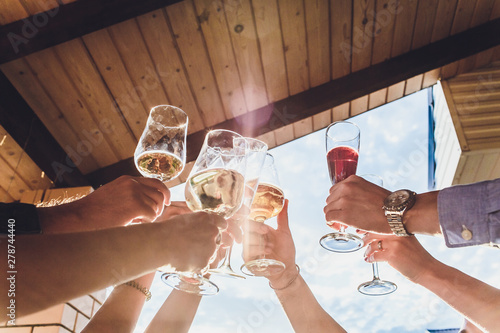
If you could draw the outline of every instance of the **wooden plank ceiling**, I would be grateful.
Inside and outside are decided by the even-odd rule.
[[[432,85],[440,78],[450,78],[499,59],[500,0],[231,0],[188,0],[170,4],[174,1],[148,1],[148,12],[135,17],[127,12],[119,18],[105,12],[126,12],[119,1],[102,1],[110,7],[92,11],[99,4],[94,0],[64,1],[0,0],[1,45],[0,58],[4,84],[13,86],[25,104],[22,114],[11,101],[17,96],[0,91],[1,135],[5,140],[0,150],[0,195],[3,201],[18,200],[25,190],[54,186],[100,184],[126,173],[136,173],[131,158],[146,121],[149,109],[159,103],[180,106],[189,116],[188,160],[194,160],[207,129],[223,127],[261,138],[273,147],[327,126],[331,121],[348,118]],[[44,131],[44,146],[31,150],[46,153],[35,156],[23,150],[31,136],[18,128],[30,128],[31,116]],[[185,180],[187,170],[176,182]],[[92,19],[95,15],[102,20],[96,23]],[[76,17],[68,19],[64,12]],[[60,33],[66,29],[69,36]]]

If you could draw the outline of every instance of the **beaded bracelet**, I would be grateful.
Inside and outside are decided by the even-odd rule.
[[[271,289],[276,290],[283,290],[289,287],[297,278],[300,274],[300,267],[296,264],[297,271],[297,275],[296,275],[290,280],[288,284],[281,288],[277,288],[273,287],[270,281],[269,280],[269,285]]]
[[[152,294],[148,288],[142,286],[135,281],[129,281],[123,284],[129,286],[130,286],[138,290],[143,293],[146,297],[146,301],[148,301],[151,299],[152,295]]]

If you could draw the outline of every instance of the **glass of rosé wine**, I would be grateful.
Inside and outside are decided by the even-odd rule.
[[[326,142],[327,162],[331,181],[333,185],[356,173],[358,161],[360,141],[360,131],[358,126],[352,122],[344,121],[338,121],[329,125],[326,131]],[[339,230],[328,234],[324,236],[319,240],[322,247],[330,251],[344,253],[356,251],[363,246],[363,242],[361,238],[354,234],[349,233],[345,231],[346,226],[335,221],[327,221],[327,224],[334,229],[340,225]]]
[[[285,200],[285,196],[283,191],[280,186],[278,175],[274,162],[274,157],[269,153],[267,153],[264,162],[255,194],[251,206],[250,213],[248,218],[256,222],[263,223],[267,220],[277,216],[283,208]],[[263,246],[262,238],[259,238],[260,242],[259,247],[262,254],[258,257],[243,264],[241,269],[244,274],[252,276],[269,276],[283,272],[286,268],[284,263],[276,259],[266,258]]]

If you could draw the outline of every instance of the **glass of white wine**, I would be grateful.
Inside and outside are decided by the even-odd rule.
[[[239,210],[232,218],[237,224],[241,226],[248,216],[255,192],[257,188],[261,171],[268,148],[267,144],[257,139],[246,137],[248,145],[247,155],[247,159],[245,190],[242,209]],[[229,277],[246,279],[245,277],[235,272],[232,268],[230,262],[230,258],[232,250],[232,246],[227,247],[224,259],[220,266],[214,269],[209,270],[210,273]]]
[[[176,178],[183,171],[186,158],[186,139],[188,123],[188,116],[182,109],[169,105],[158,105],[151,109],[145,128],[140,138],[134,154],[134,162],[139,172],[145,177],[158,179],[163,182]]]
[[[216,214],[228,219],[239,210],[243,202],[245,187],[246,157],[248,146],[246,139],[237,133],[226,130],[213,130],[206,135],[204,143],[186,182],[185,189],[185,196],[187,205],[193,212],[200,211]],[[208,266],[199,272],[188,272],[166,273],[162,275],[163,282],[176,289],[199,295],[213,295],[218,293],[218,286],[202,276],[208,272]],[[212,258],[215,259],[215,253]]]
[[[280,186],[277,171],[274,162],[274,157],[269,153],[267,153],[259,179],[257,190],[251,206],[249,217],[251,220],[262,223],[269,219],[278,215],[283,208],[285,199],[284,193]],[[242,265],[241,269],[244,274],[252,276],[269,276],[280,273],[286,268],[285,264],[278,260],[267,258],[262,254],[259,258],[249,261]],[[261,250],[263,254],[264,250],[261,242]]]

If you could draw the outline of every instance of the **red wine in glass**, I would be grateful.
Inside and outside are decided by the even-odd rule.
[[[330,149],[327,154],[327,161],[329,169],[330,178],[333,184],[339,182],[356,173],[357,166],[358,160],[358,151],[350,147],[346,146],[341,146]]]
[[[345,121],[339,121],[329,125],[326,132],[326,140],[327,162],[331,181],[333,185],[343,180],[356,173],[359,153],[360,133],[358,126],[353,123]],[[327,234],[320,239],[321,246],[330,251],[343,253],[355,251],[361,248],[363,244],[362,239],[356,235],[344,231],[345,226],[341,226],[340,230]],[[334,224],[336,221],[328,221],[327,224]]]

